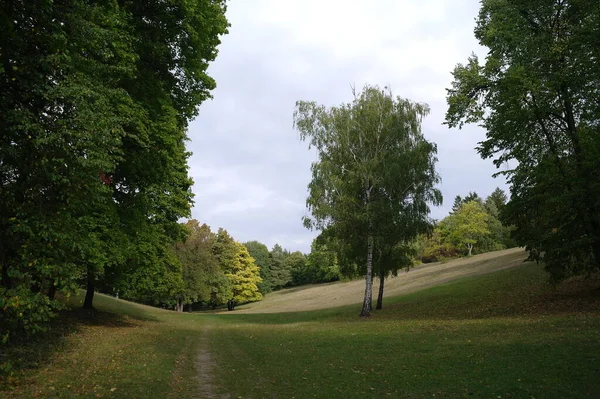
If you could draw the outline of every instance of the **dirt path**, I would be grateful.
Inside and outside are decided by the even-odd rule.
[[[412,292],[428,287],[464,277],[483,274],[520,265],[527,256],[525,251],[520,248],[513,248],[450,261],[445,263],[435,263],[419,266],[406,273],[401,271],[398,276],[386,280],[385,297],[390,297]],[[268,294],[263,301],[239,307],[235,312],[223,312],[224,314],[293,312],[337,307],[361,302],[364,294],[364,279],[359,279],[351,282],[323,284],[313,286],[288,289]],[[378,283],[375,279],[374,286],[374,299],[376,299]]]
[[[214,379],[214,364],[210,349],[209,351],[210,345],[207,336],[208,333],[205,327],[199,339],[200,340],[199,345],[200,348],[196,356],[196,365],[198,385],[197,394],[197,399],[229,398],[229,395],[225,396],[218,394],[216,385]]]

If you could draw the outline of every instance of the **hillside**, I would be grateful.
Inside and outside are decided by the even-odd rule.
[[[460,258],[443,263],[439,262],[421,265],[407,272],[400,272],[398,276],[387,279],[385,285],[384,304],[385,299],[413,292],[446,282],[469,276],[484,274],[521,265],[526,257],[526,252],[521,248],[515,248],[477,255],[468,258]],[[268,294],[263,301],[241,306],[236,309],[236,313],[272,313],[305,311],[332,308],[361,302],[364,294],[364,279],[347,282],[339,282],[286,289]],[[376,300],[378,281],[374,280],[374,300]]]
[[[358,316],[363,281],[285,290],[268,296],[263,303],[254,304],[237,311],[214,314],[209,312],[179,313],[149,307],[98,294],[95,312],[79,310],[82,298],[74,298],[69,302],[75,309],[63,313],[51,332],[7,349],[1,357],[13,361],[14,370],[7,384],[0,386],[0,397],[13,398],[223,398],[345,398],[383,397],[406,398],[598,398],[600,309],[600,275],[571,279],[554,288],[546,283],[547,276],[540,264],[522,263],[525,254],[517,249],[444,263],[426,265],[390,280],[386,306],[367,320]],[[310,310],[324,302],[330,306],[326,309]],[[290,311],[301,307],[307,311]]]

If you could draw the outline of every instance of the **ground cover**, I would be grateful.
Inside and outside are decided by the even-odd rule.
[[[472,264],[459,272],[450,264],[424,266],[422,278],[429,281],[418,291],[416,281],[404,281],[404,287],[414,287],[402,295],[388,297],[383,311],[378,311],[369,319],[357,318],[360,306],[353,304],[314,311],[309,301],[304,311],[298,304],[285,304],[279,297],[287,297],[292,302],[303,294],[314,298],[313,287],[278,293],[272,303],[247,306],[235,312],[179,314],[98,295],[94,313],[75,310],[65,313],[50,333],[33,341],[6,348],[1,357],[11,359],[16,372],[0,392],[0,396],[10,398],[48,397],[71,398],[209,398],[213,397],[250,398],[356,398],[360,397],[429,398],[571,398],[600,397],[600,278],[570,280],[554,289],[545,283],[546,276],[540,265],[529,263],[522,264],[516,253],[508,252],[478,260],[481,274],[474,272],[477,266]],[[354,290],[355,281],[329,287],[341,295],[346,290]],[[453,278],[435,283],[432,275],[447,276],[452,271]],[[492,261],[517,267],[496,267],[484,262]],[[70,302],[76,308],[81,298],[72,298]],[[406,278],[420,269],[416,269],[399,278]],[[402,291],[399,279],[397,293]]]

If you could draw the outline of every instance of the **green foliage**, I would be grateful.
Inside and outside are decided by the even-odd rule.
[[[486,209],[490,215],[495,217],[501,220],[501,215],[503,211],[508,200],[505,192],[499,188],[496,188],[487,198],[485,202]],[[495,212],[494,208],[495,206]]]
[[[497,208],[504,209],[506,200],[506,196],[502,190],[498,188],[484,200],[473,192],[465,197],[457,196],[455,202],[455,206],[448,216],[438,223],[431,234],[421,234],[414,243],[417,260],[425,263],[441,261],[458,256],[466,250],[468,255],[469,249],[474,254],[499,250],[516,246],[512,236],[513,227],[504,225],[501,221],[502,216]],[[472,201],[463,201],[472,197]],[[469,203],[466,209],[462,208]]]
[[[251,257],[255,259],[255,263],[260,269],[260,276],[262,280],[259,285],[260,292],[264,295],[272,291],[273,283],[272,270],[272,261],[268,247],[264,244],[257,241],[251,241],[244,244],[246,247]]]
[[[275,244],[270,253],[271,275],[271,286],[272,290],[277,290],[287,286],[291,283],[292,279],[291,268],[290,270],[291,264],[286,262],[286,258],[289,256],[289,251],[283,249],[279,244]]]
[[[307,205],[312,215],[303,219],[307,227],[321,230],[330,229],[350,252],[352,261],[362,258],[365,265],[366,287],[362,315],[368,316],[371,309],[370,301],[374,251],[386,251],[401,241],[409,241],[419,233],[429,229],[429,204],[440,204],[442,194],[433,186],[440,181],[435,171],[436,146],[425,139],[421,132],[421,121],[429,112],[428,106],[393,96],[390,90],[367,85],[359,95],[355,93],[353,102],[330,108],[311,102],[297,101],[293,124],[299,130],[302,140],[306,140],[317,150],[318,161],[313,163]]]
[[[452,211],[451,213],[456,212],[459,210],[462,205],[468,202],[473,201],[477,201],[481,202],[482,201],[478,194],[475,192],[469,192],[469,194],[463,198],[459,195],[456,196],[453,204]]]
[[[325,244],[320,243],[317,238],[312,242],[310,255],[306,256],[298,252],[291,254],[290,258],[295,254],[298,259],[296,267],[292,269],[292,277],[294,285],[298,285],[328,282],[340,280],[342,276],[336,252]]]
[[[13,334],[23,334],[22,338],[28,337],[36,333],[46,331],[48,321],[56,315],[56,310],[62,307],[58,303],[52,301],[45,295],[41,293],[33,294],[23,286],[15,289],[6,289],[0,286],[0,345],[6,344]]]
[[[509,165],[501,174],[507,175],[511,186],[511,199],[501,211],[504,224],[514,226],[514,238],[518,244],[526,247],[532,260],[544,262],[552,280],[556,282],[573,275],[592,273],[600,268],[600,124],[600,103],[596,100],[600,95],[600,71],[595,62],[600,56],[600,41],[598,33],[600,9],[595,1],[508,2],[493,0],[484,0],[481,6],[474,36],[489,50],[483,63],[473,54],[465,65],[458,64],[453,72],[454,80],[448,92],[446,122],[451,127],[461,127],[466,123],[479,123],[488,133],[477,149],[483,158],[493,158],[496,166]]]
[[[435,227],[431,234],[423,234],[418,237],[416,241],[417,254],[416,256],[417,260],[424,263],[428,263],[440,261],[458,256],[457,250],[447,239],[447,232],[443,223]]]
[[[30,318],[30,332],[42,327],[55,305],[52,299],[56,291],[73,292],[80,283],[87,282],[91,294],[96,286],[110,292],[127,292],[133,297],[155,302],[171,296],[182,284],[180,266],[167,248],[182,235],[178,219],[189,214],[192,183],[187,174],[186,130],[188,121],[196,115],[198,106],[215,86],[215,81],[206,74],[208,63],[216,57],[219,37],[228,32],[224,1],[185,0],[147,5],[135,1],[75,2],[7,2],[0,10],[3,34],[0,44],[0,225],[0,289],[11,297],[16,296],[32,306],[32,314],[45,315],[38,319]]]
[[[195,302],[215,303],[222,303],[225,299],[223,294],[219,295],[220,290],[218,286],[223,281],[218,277],[224,274],[220,267],[217,257],[213,254],[213,247],[216,242],[216,237],[211,231],[209,226],[205,224],[201,225],[197,220],[193,219],[186,223],[186,227],[188,231],[188,235],[184,242],[177,243],[174,247],[175,253],[182,265],[182,276],[184,287],[180,293],[178,299],[178,309],[183,311],[182,306],[186,304],[191,304]]]
[[[448,233],[448,240],[454,244],[460,250],[467,249],[470,256],[475,245],[491,233],[488,228],[488,215],[482,205],[477,201],[471,201],[461,205],[458,211],[444,219],[445,228]]]
[[[250,255],[246,247],[239,242],[235,242],[235,255],[234,262],[229,266],[226,276],[231,280],[233,300],[238,303],[243,303],[261,300],[263,297],[258,288],[258,284],[262,281],[259,274],[259,267],[255,264],[254,260]]]

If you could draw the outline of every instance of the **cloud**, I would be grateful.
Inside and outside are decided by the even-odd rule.
[[[214,98],[201,106],[199,116],[190,126],[190,173],[194,179],[195,205],[192,216],[216,229],[223,226],[239,241],[256,239],[271,246],[278,243],[291,250],[308,251],[315,233],[305,230],[300,219],[306,214],[305,203],[311,163],[316,158],[292,127],[292,116],[296,100],[313,100],[328,106],[351,101],[350,84],[360,88],[366,83],[392,86],[395,94],[429,104],[432,112],[423,122],[424,134],[438,145],[438,168],[443,180],[440,186],[445,198],[445,206],[433,210],[433,217],[440,218],[447,214],[455,195],[475,190],[481,195],[488,195],[496,186],[505,187],[504,180],[489,177],[496,171],[490,161],[481,159],[473,148],[486,136],[481,129],[472,126],[458,132],[442,125],[446,108],[445,95],[452,78],[450,72],[457,63],[465,61],[472,51],[483,54],[472,33],[479,4],[473,1],[422,0],[418,1],[259,0],[230,2],[227,15],[232,25],[229,34],[223,38],[217,59],[208,70],[217,82]]]

